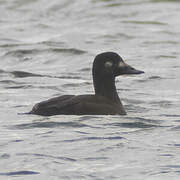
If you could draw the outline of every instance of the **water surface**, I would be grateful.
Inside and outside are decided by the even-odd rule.
[[[180,54],[179,50],[180,38],[180,3],[176,0],[89,0],[85,1],[75,0],[70,1],[64,0],[59,1],[37,0],[14,0],[8,1],[0,0],[0,114],[1,120],[0,145],[1,149],[0,156],[0,175],[2,179],[66,179],[85,179],[102,180],[106,179],[141,180],[161,180],[179,179],[180,173],[180,137],[179,133],[180,129],[180,88],[179,84],[180,74]],[[128,114],[127,116],[62,116],[44,117],[33,115],[23,115],[18,113],[28,112],[35,103],[55,96],[67,94],[84,94],[93,93],[91,70],[93,59],[96,54],[105,51],[114,51],[119,53],[126,62],[139,69],[144,70],[145,74],[137,76],[125,76],[117,78],[116,84],[119,94]]]

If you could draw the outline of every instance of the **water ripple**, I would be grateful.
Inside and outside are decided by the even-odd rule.
[[[36,54],[41,52],[41,50],[33,49],[28,50],[24,49],[19,49],[21,50],[16,50],[10,51],[4,54],[6,55],[3,56],[7,57],[6,56],[16,57],[20,58],[25,56],[26,55],[32,54]]]
[[[4,73],[5,71],[1,69],[0,68],[0,73]]]
[[[1,159],[6,159],[10,158],[10,155],[6,153],[5,153],[1,155],[0,158]]]
[[[74,74],[70,75],[72,74],[57,76],[53,76],[45,74],[40,74],[24,71],[3,71],[1,72],[0,70],[0,73],[12,74],[15,78],[19,78],[34,77],[46,77],[51,78],[66,79],[82,79],[81,76],[73,75]],[[0,81],[0,82],[4,83],[8,82],[6,83],[13,83],[13,81],[11,80],[2,80],[4,81]]]
[[[82,123],[76,122],[54,122],[50,121],[52,122],[38,122],[30,123],[15,125],[10,127],[10,129],[23,129],[21,130],[25,129],[38,128],[49,128],[64,127],[69,127],[74,128],[74,127],[78,128],[85,127],[90,127],[87,125]]]
[[[9,72],[17,78],[21,78],[30,77],[41,77],[42,75],[28,72],[22,71],[11,71],[13,72]]]
[[[159,55],[154,57],[157,59],[176,59],[177,57],[178,56],[170,55]],[[174,44],[176,43],[175,41]]]
[[[176,45],[180,43],[177,41],[171,41],[173,40],[169,41],[171,40],[167,40],[165,41],[145,41],[142,43],[147,44],[151,44],[149,45],[153,44],[151,45],[158,44],[156,45],[161,44],[159,45],[165,44],[169,44]],[[158,56],[157,55],[157,57],[158,57]],[[171,56],[170,55],[170,57],[171,57]],[[173,55],[173,57],[174,57],[174,56]]]
[[[31,156],[40,157],[49,158],[58,159],[66,161],[70,161],[73,162],[77,160],[75,159],[66,157],[56,156],[48,155],[37,153],[18,153],[15,155],[22,156],[27,156],[25,155]]]
[[[51,51],[61,53],[66,53],[70,54],[77,55],[85,54],[86,52],[86,51],[78,49],[72,48],[67,49],[63,48],[65,49],[59,48],[55,48],[51,49],[48,49]]]
[[[49,48],[47,49],[20,49],[6,52],[4,55],[4,57],[10,57],[8,56],[14,57],[21,58],[25,56],[30,55],[40,54],[48,52],[63,53],[70,55],[78,55],[85,54],[86,52],[86,51],[78,49],[72,48]]]
[[[33,175],[37,174],[41,174],[39,172],[33,171],[14,171],[10,172],[0,173],[0,175],[7,176],[12,176],[25,175],[31,175],[35,174]]]
[[[138,24],[142,24],[142,25],[144,24],[149,25],[147,24],[152,25],[167,25],[167,23],[164,23],[156,21],[139,21],[133,20],[129,20],[127,21],[123,21],[123,23],[129,23]]]
[[[151,124],[149,124],[141,122],[128,122],[126,123],[113,123],[103,124],[106,126],[116,126],[126,128],[149,128],[156,127],[160,127],[162,126]]]
[[[65,142],[72,142],[87,141],[102,140],[115,140],[126,139],[123,137],[119,136],[105,137],[98,137],[94,136],[92,137],[87,137],[74,139],[66,140],[62,141]]]
[[[163,2],[180,2],[179,0],[151,0],[151,2],[156,2],[154,3]]]

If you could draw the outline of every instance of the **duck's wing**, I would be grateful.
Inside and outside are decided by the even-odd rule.
[[[122,109],[117,106],[113,106],[110,104],[97,103],[89,102],[80,102],[76,104],[71,106],[71,111],[69,111],[74,113],[72,114],[79,115],[126,115],[126,113],[123,107],[123,109]]]
[[[92,95],[82,95],[74,97],[71,100],[71,106],[70,104],[66,107],[70,108],[67,110],[71,110],[67,113],[71,113],[70,112],[76,115],[126,115],[126,113],[123,106],[121,102],[117,103],[115,103],[108,99],[102,96]]]
[[[60,114],[63,114],[63,112],[61,112],[61,107],[66,106],[67,102],[74,97],[76,96],[74,95],[63,95],[63,96],[52,98],[45,101],[43,101],[34,105],[34,106],[30,112],[30,114],[35,114],[39,115],[48,116]]]

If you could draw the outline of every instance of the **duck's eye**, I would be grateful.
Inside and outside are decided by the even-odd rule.
[[[105,67],[107,68],[112,67],[113,63],[111,61],[107,61],[106,63],[105,61]]]

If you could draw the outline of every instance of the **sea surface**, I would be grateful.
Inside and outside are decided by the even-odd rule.
[[[180,175],[180,0],[174,0],[42,0],[0,0],[0,130],[0,180],[108,180],[180,180]],[[49,117],[21,114],[30,111],[35,103],[54,97],[66,94],[94,94],[91,71],[93,59],[99,52],[112,51],[119,53],[126,62],[136,68],[145,71],[145,74],[134,76],[121,76],[116,79],[117,90],[128,114],[124,116],[69,116],[61,115]]]

